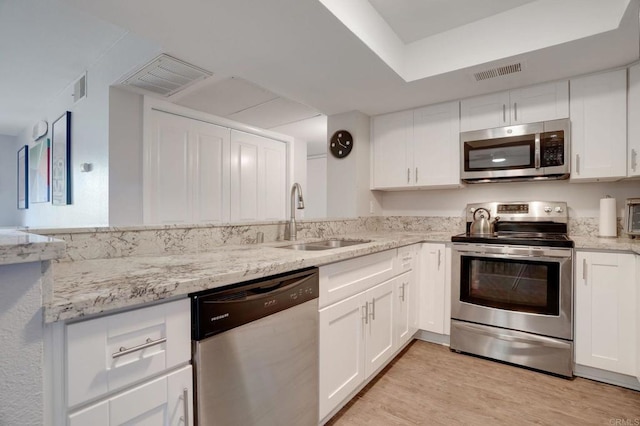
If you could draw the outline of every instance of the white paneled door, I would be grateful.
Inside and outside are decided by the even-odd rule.
[[[198,223],[223,223],[229,221],[229,150],[230,130],[223,127],[160,111],[153,110],[151,116],[151,136],[146,147],[145,170],[145,190],[144,215],[145,223],[157,224]]]
[[[281,220],[286,218],[287,151],[285,143],[239,131],[231,130],[231,159],[230,163],[231,183],[230,203],[231,209],[231,222],[241,222],[263,220]]]

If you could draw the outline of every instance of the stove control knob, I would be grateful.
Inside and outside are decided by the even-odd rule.
[[[557,213],[561,213],[563,212],[563,208],[559,206],[556,206],[554,210]]]
[[[545,206],[544,209],[545,212],[548,213],[552,212],[552,208],[548,206]]]

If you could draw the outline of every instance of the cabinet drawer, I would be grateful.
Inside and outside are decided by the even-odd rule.
[[[66,329],[66,355],[67,405],[71,407],[162,372],[167,369],[188,362],[190,358],[190,304],[188,299],[177,301],[107,316],[69,325]]]
[[[421,245],[415,243],[414,245],[406,246],[398,248],[398,252],[396,260],[396,274],[399,274],[410,271],[416,268],[416,264],[419,250]]]
[[[319,283],[320,287],[319,304],[321,308],[361,292],[396,275],[395,267],[397,250],[394,249],[320,267],[319,274]]]

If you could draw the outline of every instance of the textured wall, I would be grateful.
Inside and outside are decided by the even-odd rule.
[[[42,300],[40,283],[41,267],[39,262],[22,264],[0,266],[0,425],[41,425],[43,421],[43,335]]]

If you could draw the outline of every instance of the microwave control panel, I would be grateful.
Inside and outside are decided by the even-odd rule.
[[[541,149],[541,167],[547,167],[560,166],[564,165],[564,131],[556,131],[554,132],[545,132],[540,135]]]

